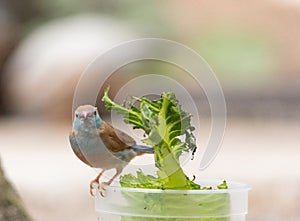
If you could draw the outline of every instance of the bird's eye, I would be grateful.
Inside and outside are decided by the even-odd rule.
[[[79,116],[79,114],[77,113],[75,115],[77,119]]]
[[[96,110],[92,113],[96,116],[97,115],[97,111]]]

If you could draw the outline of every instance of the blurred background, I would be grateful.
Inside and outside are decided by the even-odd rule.
[[[218,178],[248,183],[252,188],[250,193],[248,221],[300,220],[300,62],[300,1],[296,0],[210,1],[187,0],[145,1],[132,0],[124,1],[84,1],[56,0],[52,1],[40,0],[1,0],[0,5],[0,149],[1,163],[6,175],[20,195],[26,208],[33,220],[53,221],[66,220],[96,220],[92,196],[88,195],[90,179],[97,174],[78,160],[72,152],[68,142],[68,134],[71,129],[72,107],[72,99],[76,84],[81,74],[90,62],[100,53],[123,41],[144,37],[167,38],[184,44],[198,52],[211,66],[219,79],[224,91],[228,112],[227,127],[221,152],[211,166],[203,172],[198,172],[199,176],[207,178]],[[112,78],[110,84],[121,86],[124,79]],[[145,67],[158,71],[149,63]],[[194,166],[190,170],[197,170]]]

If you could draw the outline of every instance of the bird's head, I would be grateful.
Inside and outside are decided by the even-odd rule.
[[[82,105],[84,106],[79,106],[75,111],[74,116],[73,127],[75,130],[79,130],[81,126],[82,127],[86,128],[90,127],[90,128],[94,127],[98,128],[101,126],[102,122],[102,120],[99,115],[97,108],[91,105]]]

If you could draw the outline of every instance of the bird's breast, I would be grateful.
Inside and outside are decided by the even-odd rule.
[[[100,135],[95,135],[82,133],[78,133],[76,136],[76,140],[78,144],[79,148],[81,152],[92,167],[105,169],[109,169],[114,168],[118,165],[123,164],[125,165],[129,162],[127,162],[116,154],[114,154],[108,150],[104,143],[99,136]]]

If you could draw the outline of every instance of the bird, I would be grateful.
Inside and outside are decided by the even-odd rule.
[[[104,197],[105,185],[110,185],[114,180],[117,177],[121,174],[125,166],[135,157],[147,153],[153,153],[153,148],[148,146],[141,145],[137,145],[135,140],[131,136],[120,130],[115,128],[110,124],[103,120],[102,120],[96,107],[92,105],[82,105],[75,110],[74,115],[72,130],[69,136],[69,141],[72,149],[76,156],[84,163],[93,168],[100,168],[102,169],[95,179],[90,182],[90,193],[93,197],[93,189],[94,185],[98,186],[101,195]],[[105,171],[111,169],[115,169],[116,173],[109,181],[100,183],[100,178]]]

